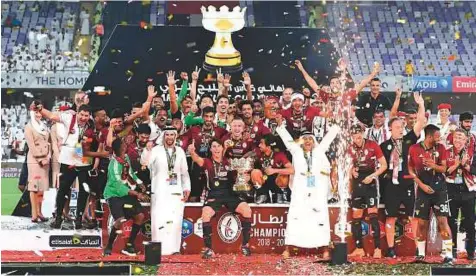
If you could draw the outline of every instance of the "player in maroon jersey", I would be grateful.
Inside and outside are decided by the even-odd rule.
[[[418,250],[417,261],[422,261],[425,257],[425,251],[430,212],[431,208],[437,217],[439,231],[442,238],[442,251],[445,263],[451,263],[453,258],[452,253],[452,234],[447,219],[449,215],[449,207],[446,184],[443,174],[447,171],[446,159],[446,151],[444,145],[440,143],[440,132],[437,126],[431,124],[425,127],[425,141],[411,146],[409,150],[409,158],[408,169],[418,187],[415,204],[415,217],[419,219],[418,224],[417,244]]]
[[[251,251],[249,245],[251,222],[251,209],[248,204],[237,196],[233,190],[233,186],[236,176],[236,172],[231,170],[229,160],[223,157],[224,146],[222,142],[213,137],[210,143],[211,158],[203,158],[198,155],[195,150],[195,145],[191,144],[188,149],[193,161],[205,170],[207,177],[207,194],[204,206],[202,210],[203,232],[205,247],[202,253],[202,257],[207,259],[213,257],[214,253],[212,249],[212,234],[211,219],[220,208],[224,205],[229,210],[237,213],[242,216],[241,220],[243,237],[241,249],[244,256],[251,256]]]
[[[373,231],[374,244],[375,248],[373,258],[381,258],[380,239],[380,228],[378,220],[378,198],[377,179],[387,168],[387,163],[381,149],[378,144],[373,141],[369,140],[363,138],[364,131],[364,127],[360,125],[355,125],[351,127],[352,140],[352,144],[350,148],[350,155],[352,159],[352,165],[350,173],[351,177],[351,191],[352,223],[352,232],[356,241],[356,248],[350,256],[355,257],[362,257],[366,255],[363,249],[362,229],[361,225],[364,212],[366,209],[370,220],[370,224]]]

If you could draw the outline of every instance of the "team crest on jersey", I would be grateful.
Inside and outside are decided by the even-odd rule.
[[[387,149],[390,150],[392,150],[392,145],[388,145]]]
[[[243,142],[242,147],[244,148],[248,147],[247,146],[246,142]]]

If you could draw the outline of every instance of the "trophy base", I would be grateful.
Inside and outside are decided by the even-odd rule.
[[[242,63],[238,64],[239,65],[225,66],[220,66],[209,64],[206,62],[203,63],[203,68],[207,71],[209,72],[216,73],[216,71],[220,68],[222,73],[231,73],[240,71],[244,68],[243,67]]]
[[[347,243],[345,242],[334,242],[334,247],[331,253],[331,264],[334,265],[342,265],[348,263],[347,256]]]

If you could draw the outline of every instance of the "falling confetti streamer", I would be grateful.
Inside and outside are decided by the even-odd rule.
[[[397,23],[404,24],[406,23],[406,19],[397,19]]]

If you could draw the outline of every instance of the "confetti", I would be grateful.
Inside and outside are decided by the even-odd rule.
[[[196,46],[196,42],[190,42],[186,44],[187,48],[190,48]]]
[[[199,53],[201,51],[197,50],[194,50],[193,53]]]
[[[164,227],[165,226],[161,226],[160,228],[159,226],[159,230],[163,229]]]
[[[43,257],[43,253],[42,252],[38,250],[34,250],[34,253],[39,256],[42,257]]]
[[[124,232],[121,230],[117,230],[114,232],[118,235],[120,235]]]
[[[139,64],[141,62],[139,60],[135,60],[134,63],[135,64]]]
[[[126,75],[131,76],[134,74],[131,70],[127,70],[126,73]]]
[[[288,12],[283,12],[284,17],[285,16],[289,14]]]
[[[168,221],[165,223],[170,224],[174,223],[172,222],[174,221]]]
[[[102,262],[99,262],[98,266],[102,268],[103,266],[104,268],[104,262],[100,261]]]
[[[454,39],[457,40],[461,39],[461,36],[459,31],[457,32],[455,32]]]
[[[435,19],[431,19],[433,20],[430,20],[429,24],[432,25],[434,25],[437,21]]]
[[[263,50],[264,49],[259,49],[258,52],[262,52]]]
[[[397,19],[397,23],[404,24],[406,23],[406,19]]]
[[[173,19],[173,14],[171,14],[166,18],[170,21]]]

